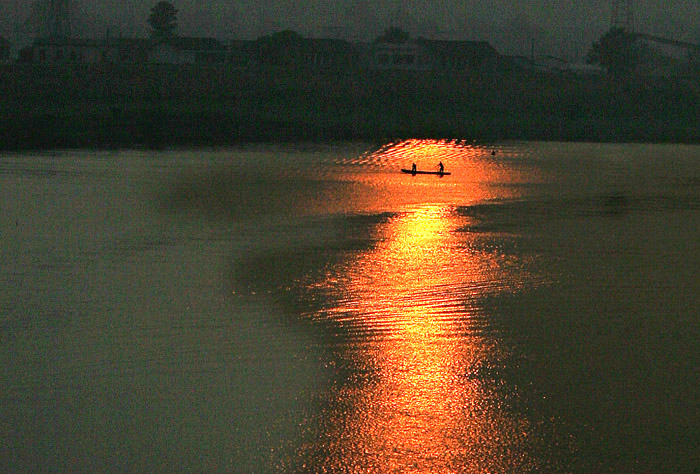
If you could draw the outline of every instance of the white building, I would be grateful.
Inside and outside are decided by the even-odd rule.
[[[25,50],[22,59],[29,62],[41,64],[44,63],[52,64],[59,63],[90,63],[109,62],[115,59],[114,52],[109,46],[108,42],[104,40],[57,38],[37,38],[30,47]]]
[[[484,41],[469,41],[431,40],[419,38],[420,39],[398,43],[373,43],[372,48],[372,68],[378,70],[396,70],[462,72],[480,68],[484,64],[499,58],[499,54],[491,45]]]
[[[226,61],[227,51],[227,47],[214,38],[202,38],[176,37],[170,39],[158,42],[150,50],[148,56],[148,61],[153,63],[164,64],[209,64],[222,63]]]
[[[378,70],[397,70],[420,71],[427,71],[432,69],[432,64],[428,52],[425,47],[414,42],[405,42],[403,43],[374,43],[372,50],[372,68]]]

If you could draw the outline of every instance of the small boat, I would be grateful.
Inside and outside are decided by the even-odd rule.
[[[441,176],[446,175],[450,175],[451,173],[450,172],[430,171],[425,171],[406,169],[401,169],[401,172],[410,174],[414,175],[419,174],[438,175]]]

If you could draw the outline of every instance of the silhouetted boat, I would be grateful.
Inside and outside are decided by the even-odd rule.
[[[402,172],[414,175],[419,174],[440,175],[440,176],[445,175],[450,175],[451,173],[450,172],[430,171],[425,171],[406,169],[401,169]]]

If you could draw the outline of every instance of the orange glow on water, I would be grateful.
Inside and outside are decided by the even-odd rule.
[[[335,161],[327,168],[330,178],[349,185],[350,192],[339,192],[306,206],[306,212],[335,212],[370,213],[431,205],[469,205],[496,199],[516,198],[524,192],[522,187],[540,181],[539,171],[529,166],[518,153],[502,148],[496,153],[493,149],[455,141],[427,140],[408,140],[386,145],[370,153]],[[440,161],[451,175],[445,176],[404,174],[399,171],[403,168],[410,169],[414,162],[419,170],[435,171]]]
[[[343,408],[328,411],[330,428],[323,467],[329,472],[478,472],[489,466],[498,466],[501,449],[520,450],[527,437],[527,422],[502,410],[492,388],[467,375],[498,363],[499,351],[497,340],[479,335],[481,312],[476,302],[488,286],[491,268],[498,266],[497,257],[460,248],[454,233],[460,222],[451,208],[428,206],[407,211],[390,221],[378,245],[343,270],[350,275],[341,303],[324,315],[341,323],[348,331],[374,335],[370,341],[362,340],[349,349],[354,363],[373,376],[361,383],[342,385],[335,397]],[[516,464],[524,468],[530,462],[524,450]]]
[[[402,167],[411,162],[431,163],[441,161],[454,173],[451,179],[432,176],[421,178],[394,172],[371,175],[372,191],[353,201],[363,210],[403,209],[378,226],[372,247],[330,270],[326,280],[314,284],[316,290],[331,293],[336,302],[313,317],[335,322],[343,334],[349,335],[345,359],[361,377],[335,387],[329,398],[335,401],[324,410],[324,439],[301,450],[304,459],[324,461],[313,469],[331,472],[474,472],[535,469],[528,445],[528,420],[508,409],[498,392],[501,381],[487,373],[496,373],[505,355],[489,327],[482,300],[490,293],[517,290],[521,268],[500,250],[478,245],[478,238],[462,231],[471,221],[449,202],[460,202],[470,205],[517,193],[502,186],[518,182],[519,172],[506,173],[490,161],[483,149],[446,142],[413,140],[381,149],[371,159],[385,167]]]

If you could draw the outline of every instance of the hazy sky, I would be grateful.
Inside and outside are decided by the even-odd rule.
[[[489,40],[500,52],[512,54],[529,54],[533,43],[537,52],[572,57],[583,55],[591,42],[609,27],[613,0],[305,0],[172,0],[178,12],[179,34],[213,36],[221,39],[252,38],[271,31],[288,28],[310,36],[330,36],[370,41],[386,27],[396,25],[408,30],[413,36]],[[77,5],[80,28],[85,36],[103,36],[109,29],[110,35],[143,36],[148,34],[146,19],[151,8],[158,0],[73,0]],[[700,0],[635,0],[637,30],[685,41],[700,42]],[[31,11],[32,0],[0,0],[0,34],[16,42],[22,41],[22,32],[27,39],[25,22]]]

